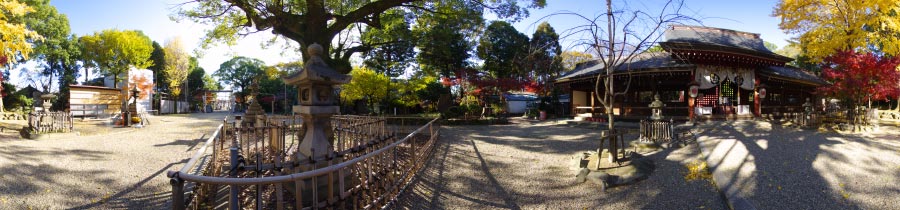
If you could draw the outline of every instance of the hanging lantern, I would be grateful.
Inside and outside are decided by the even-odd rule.
[[[689,92],[688,90],[689,95],[691,98],[695,98],[698,96],[699,92],[699,84],[695,81],[691,81],[693,82],[689,83]]]
[[[764,99],[766,96],[766,86],[764,84],[760,84],[757,88],[757,93],[758,91],[759,98]]]

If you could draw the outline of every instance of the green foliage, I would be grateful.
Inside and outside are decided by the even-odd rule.
[[[167,76],[164,71],[166,63],[165,56],[165,52],[162,46],[158,42],[154,41],[152,43],[153,50],[151,54],[150,59],[153,63],[153,65],[149,66],[148,69],[153,71],[156,85],[160,93],[169,93],[168,88],[169,81]]]
[[[340,96],[341,100],[348,103],[358,100],[365,100],[370,109],[374,108],[375,103],[384,100],[387,96],[391,86],[391,81],[386,75],[380,74],[370,69],[362,67],[356,67],[351,73],[351,79],[350,83],[343,85]]]
[[[530,108],[526,110],[525,115],[526,117],[531,118],[537,118],[539,115],[540,110],[539,110],[536,108]]]
[[[422,102],[423,100],[418,93],[428,88],[429,84],[435,84],[437,80],[435,77],[425,76],[420,77],[415,77],[408,79],[399,79],[391,83],[392,91],[396,91],[396,94],[393,94],[394,103],[402,105],[408,107],[412,107]]]
[[[592,60],[594,59],[591,54],[575,51],[564,51],[561,56],[561,60],[562,66],[565,70],[573,70],[577,64]],[[660,49],[661,51],[661,46]]]
[[[529,49],[527,59],[529,64],[526,69],[532,69],[536,81],[546,85],[544,86],[552,85],[553,79],[559,76],[562,70],[561,61],[562,48],[559,43],[559,36],[555,31],[553,27],[546,22],[539,24],[530,41]]]
[[[132,68],[143,69],[153,64],[149,58],[153,50],[152,43],[149,38],[140,31],[130,30],[122,31],[115,29],[108,29],[100,32],[96,32],[92,35],[83,36],[80,39],[85,66],[96,68],[106,75],[114,76],[115,86],[122,78],[118,77]]]
[[[426,100],[435,103],[439,101],[441,94],[450,94],[450,88],[443,86],[439,81],[434,81],[426,84],[425,88],[415,92],[419,99],[424,101]]]
[[[407,17],[408,13],[403,10],[397,9],[392,9],[383,14],[381,20],[382,28],[367,27],[361,36],[361,41],[372,48],[363,52],[364,62],[365,66],[389,77],[396,77],[402,75],[414,57],[414,53],[415,40],[409,26],[410,22]]]
[[[220,64],[219,69],[215,71],[213,75],[218,78],[221,83],[239,88],[241,92],[249,91],[246,88],[250,85],[253,79],[265,75],[264,67],[265,68],[264,63],[258,59],[238,56]]]
[[[658,45],[654,45],[648,48],[645,52],[649,52],[653,53],[654,52],[665,52],[665,51],[661,46],[657,44]]]
[[[29,92],[23,91],[18,91],[14,84],[2,83],[3,88],[2,92],[4,96],[2,99],[2,104],[3,102],[5,108],[9,110],[17,110],[28,109],[33,105],[33,100]]]
[[[495,78],[507,78],[524,75],[527,70],[522,64],[527,54],[526,50],[529,40],[527,36],[517,31],[513,26],[506,22],[502,21],[493,21],[488,26],[481,38],[477,50],[478,57],[484,60],[484,70],[491,74]]]
[[[413,31],[419,39],[417,46],[419,52],[416,57],[417,62],[424,73],[431,76],[450,77],[454,76],[455,72],[459,71],[465,68],[469,65],[467,61],[470,57],[469,52],[474,44],[468,41],[467,38],[477,36],[478,31],[484,20],[480,18],[482,16],[481,11],[465,5],[457,7],[443,8],[441,10],[456,11],[459,13],[467,13],[463,16],[458,16],[431,14],[428,18],[418,19],[417,24]],[[479,17],[477,18],[465,18],[467,17]]]
[[[773,43],[766,41],[764,41],[764,46],[769,50],[773,52],[775,52],[779,49],[777,45]]]
[[[268,31],[299,43],[302,50],[312,43],[330,44],[334,38],[348,29],[364,24],[368,27],[383,28],[390,14],[389,10],[402,7],[416,17],[427,17],[431,10],[441,15],[481,19],[481,15],[473,16],[450,9],[454,6],[465,5],[475,8],[473,11],[489,10],[501,18],[509,18],[517,20],[528,16],[527,8],[542,8],[546,4],[544,0],[531,0],[529,5],[522,7],[514,0],[471,1],[463,0],[438,1],[408,0],[388,0],[380,1],[358,0],[331,0],[314,2],[304,1],[260,1],[237,0],[233,1],[197,1],[181,4],[176,12],[175,19],[188,19],[202,24],[213,25],[207,30],[202,46],[207,47],[214,43],[235,44],[240,38],[258,31]],[[365,51],[368,43],[350,40],[326,47],[324,54],[332,56],[323,59],[342,73],[346,73],[352,70],[348,59],[355,53]],[[344,43],[363,43],[363,45],[351,46]],[[309,59],[309,55],[303,54],[305,60]]]

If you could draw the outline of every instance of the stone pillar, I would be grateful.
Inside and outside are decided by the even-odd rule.
[[[302,116],[306,132],[299,146],[299,153],[306,157],[318,158],[327,155],[333,151],[333,136],[331,128],[331,116],[335,114],[339,114],[339,106],[337,106],[337,97],[334,93],[334,87],[349,83],[350,77],[346,75],[338,73],[328,66],[320,56],[323,56],[323,49],[321,45],[317,44],[312,44],[307,49],[310,56],[309,60],[305,62],[303,69],[284,78],[286,84],[293,85],[298,88],[298,96],[300,105],[292,107],[294,112],[298,113]]]

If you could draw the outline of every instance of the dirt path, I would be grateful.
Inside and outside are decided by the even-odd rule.
[[[601,193],[599,186],[591,183],[575,183],[574,175],[568,165],[573,154],[596,149],[599,130],[552,125],[531,125],[520,124],[496,126],[443,126],[442,136],[427,166],[414,183],[399,200],[397,209],[711,209],[727,208],[713,186],[705,180],[685,181],[684,176],[687,172],[686,163],[699,160],[697,146],[647,154],[657,165],[655,172],[647,179],[634,185],[617,187]]]
[[[99,135],[85,136],[65,135],[44,140],[0,139],[0,209],[152,209],[161,209],[168,208],[169,193],[171,189],[165,171],[180,167],[194,153],[195,147],[207,137],[226,115],[225,113],[155,116],[152,120],[152,125],[141,129],[123,128],[113,128]]]

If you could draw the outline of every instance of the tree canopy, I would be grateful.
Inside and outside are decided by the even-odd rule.
[[[824,58],[839,51],[854,50],[872,50],[885,53],[889,55],[898,55],[900,51],[900,20],[896,14],[900,9],[900,3],[893,0],[860,0],[842,1],[820,0],[793,0],[791,1],[779,1],[772,15],[781,18],[780,28],[791,34],[797,34],[800,45],[804,52],[814,61],[820,61]]]
[[[108,29],[100,32],[96,32],[92,35],[87,35],[80,38],[85,66],[95,68],[101,72],[114,77],[115,87],[121,79],[120,76],[132,68],[143,69],[153,64],[149,58],[153,50],[152,43],[149,38],[140,31],[130,30],[123,31],[114,29]]]
[[[365,0],[290,1],[263,1],[237,0],[230,1],[214,0],[201,0],[183,4],[177,12],[176,17],[214,26],[206,32],[204,46],[220,42],[233,44],[241,37],[259,31],[272,31],[272,33],[297,42],[302,49],[316,42],[325,46],[324,53],[331,56],[324,59],[336,69],[344,74],[351,70],[349,59],[354,53],[364,51],[370,47],[363,43],[352,45],[333,44],[334,38],[352,26],[381,28],[385,27],[383,19],[389,9],[401,9],[409,11],[413,15],[427,13],[448,12],[441,9],[451,5],[466,4],[489,10],[501,18],[519,19],[528,15],[527,8],[542,8],[545,4],[544,0],[532,0],[524,7],[514,0],[470,1],[458,0],[452,1],[396,0],[369,1]],[[309,59],[309,55],[303,54],[303,60]]]
[[[178,37],[167,40],[163,49],[165,64],[163,67],[164,74],[167,79],[169,91],[174,96],[179,96],[182,90],[181,87],[187,78],[188,75],[196,64],[196,60],[194,60],[192,64],[192,59],[183,48],[180,38],[176,38]]]
[[[30,40],[41,40],[43,37],[33,30],[26,27],[26,24],[20,20],[28,13],[34,11],[33,8],[17,0],[6,0],[0,3],[0,67],[10,63],[17,63],[17,57],[21,56],[22,58],[27,59],[33,50]]]
[[[415,39],[411,30],[409,27],[410,23],[407,12],[399,9],[393,9],[387,11],[382,18],[382,28],[367,27],[361,36],[361,41],[368,44],[365,46],[375,46],[368,50],[363,52],[364,62],[365,66],[379,73],[385,74],[390,77],[396,77],[402,75],[413,59],[415,54]]]
[[[564,51],[561,56],[561,60],[562,68],[563,68],[567,70],[571,70],[575,68],[577,64],[584,62],[589,61],[594,59],[592,55],[591,54],[575,51]]]
[[[507,22],[501,21],[493,21],[487,27],[479,42],[477,49],[477,56],[484,61],[483,68],[495,78],[507,78],[522,75],[525,70],[522,64],[526,56],[526,51],[529,40],[527,36],[518,31],[511,25]]]
[[[342,101],[351,102],[357,100],[364,100],[371,109],[375,103],[383,100],[388,96],[389,91],[391,88],[391,79],[385,75],[377,73],[373,70],[363,67],[356,67],[351,73],[352,80],[347,84],[343,85],[340,97]]]
[[[218,78],[224,84],[240,88],[240,92],[246,91],[246,89],[251,83],[253,79],[265,74],[264,70],[265,66],[262,60],[238,56],[231,59],[221,64],[218,70],[215,71],[213,75]]]
[[[900,93],[900,73],[896,70],[900,61],[900,57],[889,57],[879,56],[870,52],[864,53],[849,51],[842,51],[824,59],[822,77],[831,83],[831,85],[822,86],[819,90],[823,93],[829,96],[845,100],[853,104],[861,104],[868,100],[884,100],[890,97],[897,97]]]
[[[548,22],[541,22],[533,34],[530,42],[528,54],[529,66],[533,69],[536,76],[535,80],[539,80],[543,83],[550,83],[552,79],[559,76],[561,70],[562,48],[559,43],[559,36]]]

